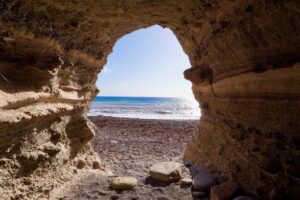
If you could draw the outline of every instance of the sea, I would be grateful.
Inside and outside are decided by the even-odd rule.
[[[160,97],[135,97],[113,96],[97,96],[92,102],[90,110],[88,114],[90,116],[103,116],[120,117],[129,118],[152,119],[157,119],[180,120],[195,120],[199,119],[200,115],[200,110],[198,104],[195,100],[191,100],[178,98]]]

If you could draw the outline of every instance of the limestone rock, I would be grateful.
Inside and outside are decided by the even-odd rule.
[[[211,200],[228,200],[232,199],[238,190],[239,187],[237,183],[235,182],[225,182],[220,185],[216,185],[211,188]]]
[[[111,188],[113,189],[120,190],[124,190],[131,189],[135,186],[137,185],[137,179],[133,177],[117,177],[113,179],[111,184]]]
[[[117,40],[128,33],[156,24],[172,29],[179,40],[191,63],[191,68],[184,73],[186,78],[192,81],[193,94],[201,106],[202,114],[199,125],[199,130],[188,145],[184,157],[196,166],[202,166],[209,170],[221,172],[241,183],[247,193],[256,194],[257,185],[261,185],[259,199],[269,199],[269,193],[275,185],[279,188],[286,187],[286,183],[293,182],[294,186],[286,190],[285,199],[292,199],[299,190],[299,154],[300,66],[300,31],[299,0],[286,0],[244,1],[240,0],[188,1],[177,0],[171,1],[152,1],[140,0],[120,1],[90,0],[88,4],[84,1],[5,1],[1,0],[0,5],[0,105],[0,157],[9,159],[27,169],[42,167],[38,174],[32,174],[32,179],[38,179],[37,187],[42,189],[35,192],[18,185],[18,180],[11,178],[19,176],[19,170],[5,164],[0,166],[3,172],[0,179],[8,183],[1,190],[2,198],[7,199],[19,188],[24,188],[24,199],[48,199],[48,195],[40,191],[49,184],[60,185],[56,184],[64,174],[66,179],[72,177],[70,168],[78,163],[70,161],[80,152],[82,157],[96,157],[90,145],[90,141],[95,133],[93,126],[86,117],[91,101],[99,91],[95,85],[97,78]],[[64,145],[60,152],[51,158],[53,162],[43,165],[55,151],[45,155],[40,154],[39,159],[35,155],[48,140]],[[22,156],[19,152],[32,152],[31,156]],[[62,166],[65,159],[69,162]]]
[[[75,138],[80,140],[81,143],[85,143],[91,140],[95,134],[96,128],[94,124],[89,120],[84,117],[80,116],[79,117],[75,117],[71,119],[70,123],[67,125],[66,130],[68,137],[72,138],[71,139]],[[80,132],[77,130],[80,129]]]
[[[39,164],[40,162],[44,161],[49,158],[48,157],[44,152],[39,151],[37,152],[26,152],[21,154],[18,158],[22,166],[26,168],[33,168]]]
[[[54,145],[50,143],[46,144],[43,146],[43,151],[47,153],[50,157],[52,157],[59,153],[61,150],[59,147]]]
[[[158,163],[151,166],[149,172],[150,176],[155,179],[166,182],[180,180],[181,176],[181,164],[176,162],[161,162],[163,163]]]
[[[23,176],[23,175],[27,176],[29,175],[40,166],[40,164],[48,160],[49,159],[49,155],[44,152],[40,151],[35,151],[37,152],[25,152],[18,156],[18,160],[21,166],[21,168],[19,172],[19,176]]]
[[[210,189],[210,188],[216,184],[216,180],[214,176],[211,174],[207,173],[203,171],[200,171],[193,179],[192,184],[194,189],[200,191],[206,191]]]

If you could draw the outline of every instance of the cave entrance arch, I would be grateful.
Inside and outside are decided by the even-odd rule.
[[[167,97],[179,98],[183,100],[181,106],[172,110],[172,104],[168,107],[154,108],[153,113],[148,113],[157,115],[152,117],[145,112],[141,118],[184,119],[199,119],[200,111],[198,103],[194,98],[191,88],[191,82],[184,79],[183,71],[191,67],[188,57],[184,52],[174,33],[170,29],[162,27],[158,25],[154,25],[146,28],[137,30],[126,35],[119,39],[115,45],[112,53],[108,56],[108,60],[106,64],[99,74],[96,84],[100,91],[97,95],[112,97],[116,96],[131,97]],[[98,108],[92,104],[90,112],[91,116],[97,114],[101,115],[122,116],[126,116],[126,112],[120,108],[120,113],[116,110],[114,115],[105,108]],[[93,102],[97,102],[97,98]],[[168,99],[161,99],[166,101]]]
[[[49,148],[44,144],[50,143],[57,147],[54,152],[60,152],[60,156],[50,156],[50,166],[40,166],[45,154],[39,154],[42,159],[35,159],[34,165],[43,169],[39,178],[39,186],[30,192],[32,187],[24,188],[25,196],[36,194],[43,196],[48,195],[40,188],[47,189],[48,182],[55,181],[66,172],[70,172],[71,167],[77,165],[77,160],[70,158],[68,151],[75,146],[80,153],[77,158],[88,158],[93,151],[88,144],[93,136],[90,132],[90,125],[85,117],[88,105],[96,93],[95,82],[99,71],[117,39],[134,30],[156,24],[169,27],[173,30],[191,61],[192,67],[184,75],[193,82],[193,92],[203,108],[199,132],[192,140],[186,151],[185,155],[193,164],[221,174],[240,183],[243,189],[254,196],[263,199],[268,199],[272,196],[284,199],[297,199],[299,191],[299,163],[297,159],[299,155],[299,49],[300,39],[299,0],[277,1],[147,1],[101,1],[92,1],[1,1],[0,5],[1,24],[1,69],[1,116],[1,154],[13,162],[0,161],[4,173],[0,174],[9,182],[15,180],[15,172],[10,170],[10,163],[18,163],[17,168],[25,167],[41,150]],[[15,191],[14,184],[6,184],[3,194],[10,198]],[[12,143],[17,143],[22,152],[12,149]],[[20,136],[25,136],[31,140],[22,140]],[[11,150],[10,157],[6,155],[6,150]],[[63,148],[55,143],[59,139]],[[65,135],[66,130],[73,134]],[[55,178],[50,174],[58,174]],[[65,137],[55,137],[61,134]]]
[[[193,98],[190,81],[184,79],[183,71],[191,67],[189,61],[176,37],[170,29],[164,29],[157,25],[135,31],[124,36],[116,42],[113,52],[109,55],[107,63],[98,76],[97,86],[100,90],[100,96],[96,97],[92,103],[90,111],[90,118],[99,129],[92,142],[93,148],[107,167],[115,176],[132,176],[138,179],[140,185],[153,185],[162,183],[150,178],[148,171],[153,164],[170,161],[181,163],[185,178],[188,174],[188,169],[183,166],[183,154],[187,144],[191,138],[197,131],[197,126],[200,115],[199,105]],[[181,188],[179,184],[170,183],[173,185],[166,184],[165,196],[171,199],[190,199],[189,188]],[[137,186],[138,195],[144,192],[143,198],[150,198],[152,191],[145,192],[141,186]],[[125,193],[121,198],[126,198],[130,194]],[[176,191],[169,189],[176,187]]]

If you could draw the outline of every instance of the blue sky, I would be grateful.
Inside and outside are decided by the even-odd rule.
[[[117,41],[112,52],[108,57],[108,61],[98,78],[97,85],[100,90],[99,96],[133,96],[170,97],[193,98],[191,88],[191,83],[183,78],[183,71],[191,66],[187,55],[183,52],[182,48],[174,34],[170,29],[164,29],[161,27],[156,25],[145,29],[141,29],[126,35]]]

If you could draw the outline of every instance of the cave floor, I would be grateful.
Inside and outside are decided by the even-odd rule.
[[[151,165],[158,162],[169,161],[175,161],[182,162],[182,154],[187,143],[191,137],[196,131],[198,121],[183,121],[161,120],[130,119],[106,117],[89,117],[95,123],[98,128],[98,132],[92,143],[93,147],[100,157],[106,168],[112,172],[113,176],[104,176],[92,170],[88,171],[83,170],[79,170],[77,177],[73,180],[68,185],[59,199],[97,199],[101,200],[110,199],[138,200],[136,199],[149,200],[160,200],[191,199],[191,187],[181,188],[179,182],[166,185],[156,182],[150,178],[148,172]],[[133,190],[119,191],[109,189],[111,179],[116,176],[132,176],[138,179],[138,184]],[[188,176],[188,172],[184,170],[183,177]]]

